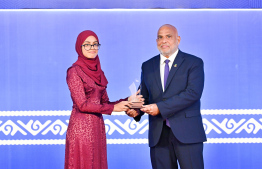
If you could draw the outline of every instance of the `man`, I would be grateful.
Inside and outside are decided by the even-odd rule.
[[[204,85],[204,79],[203,60],[197,57],[183,52],[178,49],[180,41],[177,30],[174,26],[167,24],[160,27],[157,36],[157,47],[161,54],[150,59],[142,64],[141,83],[141,93],[145,100],[145,106],[142,107],[140,113],[133,110],[128,110],[127,115],[135,117],[136,122],[140,120],[141,116],[145,113],[149,113],[149,141],[151,161],[153,169],[177,169],[178,167],[177,160],[181,168],[182,169],[204,169],[203,154],[203,142],[206,141],[206,137],[200,112],[200,100]],[[164,61],[168,59],[170,61]]]

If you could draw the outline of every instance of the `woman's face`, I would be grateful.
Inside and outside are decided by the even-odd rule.
[[[96,57],[98,53],[98,49],[94,49],[94,46],[89,46],[92,45],[98,44],[98,43],[97,39],[93,36],[90,36],[86,38],[82,45],[84,45],[86,46],[82,46],[82,52],[85,57],[90,58],[91,58],[91,59]]]

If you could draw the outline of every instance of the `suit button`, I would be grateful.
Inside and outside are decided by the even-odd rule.
[[[167,99],[162,99],[162,101],[165,101]]]

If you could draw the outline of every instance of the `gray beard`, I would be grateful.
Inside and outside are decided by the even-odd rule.
[[[162,55],[165,56],[170,56],[170,54],[171,50],[167,51],[168,52],[164,52],[160,50],[159,50]]]

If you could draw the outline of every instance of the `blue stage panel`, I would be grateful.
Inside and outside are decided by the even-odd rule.
[[[262,106],[261,96],[262,92],[261,68],[262,62],[261,54],[262,42],[262,10],[123,10],[113,10],[0,10],[0,17],[0,94],[0,168],[10,169],[25,168],[29,169],[42,168],[56,169],[63,168],[64,158],[64,140],[72,103],[65,78],[67,69],[77,58],[74,45],[78,34],[83,30],[90,29],[96,32],[102,45],[99,54],[103,70],[109,82],[108,93],[111,102],[130,95],[129,86],[140,79],[141,64],[145,61],[159,53],[156,47],[156,34],[159,27],[167,22],[176,26],[181,37],[180,50],[197,56],[203,59],[205,71],[205,85],[202,100],[202,109],[203,121],[208,140],[204,147],[205,168],[222,169],[258,169],[262,167],[260,158],[261,154],[262,132]],[[151,168],[147,138],[148,121],[145,115],[140,123],[136,123],[124,114],[109,116],[104,116],[107,133],[108,149],[108,160],[109,168],[114,169],[123,168],[127,169],[140,168]]]
[[[109,1],[105,0],[91,0],[87,1],[83,0],[76,0],[72,1],[68,0],[37,0],[39,1],[31,0],[25,0],[21,1],[17,0],[2,0],[0,4],[0,9],[31,9],[29,8],[36,9],[95,9],[93,8],[102,9],[118,8],[135,9],[147,9],[164,8],[168,9],[177,8],[193,8],[191,9],[200,8],[262,8],[262,2],[259,0],[229,0],[231,1],[225,0],[178,0],[174,1],[170,0],[127,0],[123,1],[119,0],[113,0]]]
[[[108,92],[111,100],[123,98],[130,94],[128,86],[140,77],[140,70],[142,62],[158,54],[155,41],[157,29],[163,24],[168,23],[176,25],[181,36],[180,50],[196,55],[204,59],[205,69],[205,87],[202,99],[202,109],[260,109],[262,91],[260,87],[262,83],[259,77],[262,63],[260,55],[262,22],[261,10],[250,11],[210,10],[197,11],[191,10],[170,10],[164,11],[160,10],[132,11],[121,10],[113,11],[109,10],[101,11],[28,11],[4,11],[0,12],[1,40],[1,56],[2,70],[0,74],[2,78],[0,100],[2,105],[0,109],[6,111],[15,110],[71,110],[71,102],[68,89],[65,82],[66,70],[77,58],[74,48],[76,37],[81,30],[90,29],[96,31],[103,46],[99,52],[103,69],[109,81]]]

